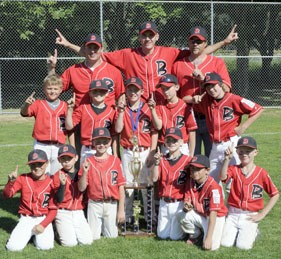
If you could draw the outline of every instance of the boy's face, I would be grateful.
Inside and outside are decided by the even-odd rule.
[[[223,98],[224,94],[225,94],[223,88],[218,84],[207,84],[206,86],[206,90],[209,95],[215,99],[219,99]]]
[[[64,170],[69,171],[67,172],[71,172],[74,171],[75,167],[74,167],[77,160],[78,160],[78,156],[77,155],[74,157],[69,156],[65,155],[67,156],[63,156],[58,159],[62,166]]]
[[[111,143],[111,139],[106,138],[102,137],[94,139],[93,139],[92,143],[94,147],[95,148],[97,153],[102,154],[106,153],[108,148],[110,147]]]
[[[41,180],[45,179],[45,172],[48,165],[48,162],[34,162],[36,163],[29,164],[30,169],[32,174],[32,178],[36,180]]]
[[[179,88],[179,85],[178,85],[174,84],[176,85],[170,86],[161,85],[161,89],[163,93],[163,94],[168,101],[172,100],[177,96],[177,92]]]
[[[139,36],[139,40],[143,49],[147,50],[151,50],[155,47],[156,43],[157,42],[159,38],[159,34],[157,32],[156,34],[152,31],[148,30],[146,31],[140,35]]]
[[[128,85],[126,88],[126,95],[130,102],[131,101],[138,101],[143,93],[143,89],[139,89],[137,86],[133,85]]]
[[[96,44],[92,43],[94,44],[89,44],[86,46],[85,47],[86,60],[89,61],[94,62],[98,61],[101,57],[102,51],[102,47],[100,47]]]
[[[190,175],[193,180],[199,183],[205,182],[203,181],[205,180],[207,175],[208,175],[209,169],[204,167],[205,168],[196,167],[192,165],[190,165]]]
[[[100,104],[100,103],[104,102],[105,99],[108,93],[108,91],[100,89],[95,89],[90,91],[89,90],[89,95],[91,99],[92,103],[96,104]]]
[[[172,137],[168,136],[169,137],[165,137],[164,141],[165,145],[169,151],[174,152],[178,150],[182,144],[182,139],[176,139]]]
[[[244,147],[242,146],[237,148],[237,153],[241,162],[241,163],[243,166],[248,164],[254,161],[254,157],[256,156],[258,152],[257,149],[254,149],[250,147]]]
[[[50,101],[54,101],[58,99],[62,91],[62,87],[58,85],[46,85],[48,86],[44,86],[43,90],[47,100]]]

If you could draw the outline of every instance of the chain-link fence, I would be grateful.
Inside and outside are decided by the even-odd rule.
[[[1,44],[0,53],[0,113],[18,112],[19,108],[32,91],[36,91],[36,98],[42,98],[42,82],[47,73],[46,57],[57,48],[59,57],[57,72],[61,73],[68,67],[82,59],[69,50],[55,44],[56,33],[55,28],[59,29],[71,42],[80,45],[87,34],[93,32],[100,34],[104,40],[105,51],[111,51],[122,48],[138,46],[138,25],[145,21],[152,20],[157,23],[160,34],[158,45],[172,46],[183,48],[187,46],[187,34],[189,29],[197,24],[203,26],[207,29],[209,36],[208,43],[216,42],[225,38],[234,24],[238,25],[239,40],[215,53],[224,59],[230,72],[234,93],[242,95],[259,103],[264,106],[281,107],[281,91],[280,87],[281,71],[280,39],[281,3],[245,3],[225,2],[149,1],[78,1],[68,0],[51,2],[49,1],[0,1],[1,22],[0,29]],[[70,96],[64,93],[62,98],[66,99]]]

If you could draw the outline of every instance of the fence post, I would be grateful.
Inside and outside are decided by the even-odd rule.
[[[102,0],[100,0],[100,36],[102,40],[102,43],[104,39],[103,38],[103,4]]]
[[[0,114],[2,114],[2,90],[1,75],[1,62],[0,64]]]

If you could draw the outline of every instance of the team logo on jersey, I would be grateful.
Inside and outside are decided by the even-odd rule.
[[[229,121],[233,119],[234,117],[234,110],[232,108],[228,107],[223,107],[223,120],[225,121]]]
[[[256,184],[253,184],[252,195],[252,199],[259,199],[263,197],[263,189],[260,185]]]
[[[204,211],[207,211],[205,212],[209,211],[210,205],[210,199],[208,198],[204,198],[203,205]]]
[[[42,208],[46,208],[48,206],[50,198],[50,193],[45,193],[44,195],[44,199],[42,204]]]
[[[182,185],[185,184],[187,177],[187,172],[183,170],[180,170],[179,175],[177,182],[178,185]]]
[[[110,130],[110,129],[112,125],[112,124],[110,120],[105,120],[104,123],[104,127]]]
[[[117,185],[117,180],[118,172],[116,170],[112,170],[114,171],[111,171],[111,181],[112,185]]]
[[[179,128],[183,128],[185,123],[184,122],[184,116],[182,116],[178,115],[176,118],[176,127]]]
[[[167,65],[165,61],[163,60],[156,60],[157,72],[158,76],[162,76],[166,74],[167,74]]]
[[[105,81],[105,82],[109,90],[107,91],[110,93],[112,93],[114,90],[114,81],[110,78],[105,77],[105,78],[102,79]]]
[[[60,116],[59,119],[59,124],[60,126],[59,127],[61,131],[66,131],[65,122],[65,117],[64,116]]]
[[[142,132],[145,133],[149,133],[151,130],[151,123],[149,119],[144,118],[143,120],[142,118],[142,124],[143,122],[142,127]]]

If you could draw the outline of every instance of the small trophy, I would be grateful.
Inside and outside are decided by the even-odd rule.
[[[140,200],[134,200],[133,203],[133,216],[134,220],[133,227],[133,231],[134,233],[138,233],[139,231],[139,220],[141,209],[140,204]]]

